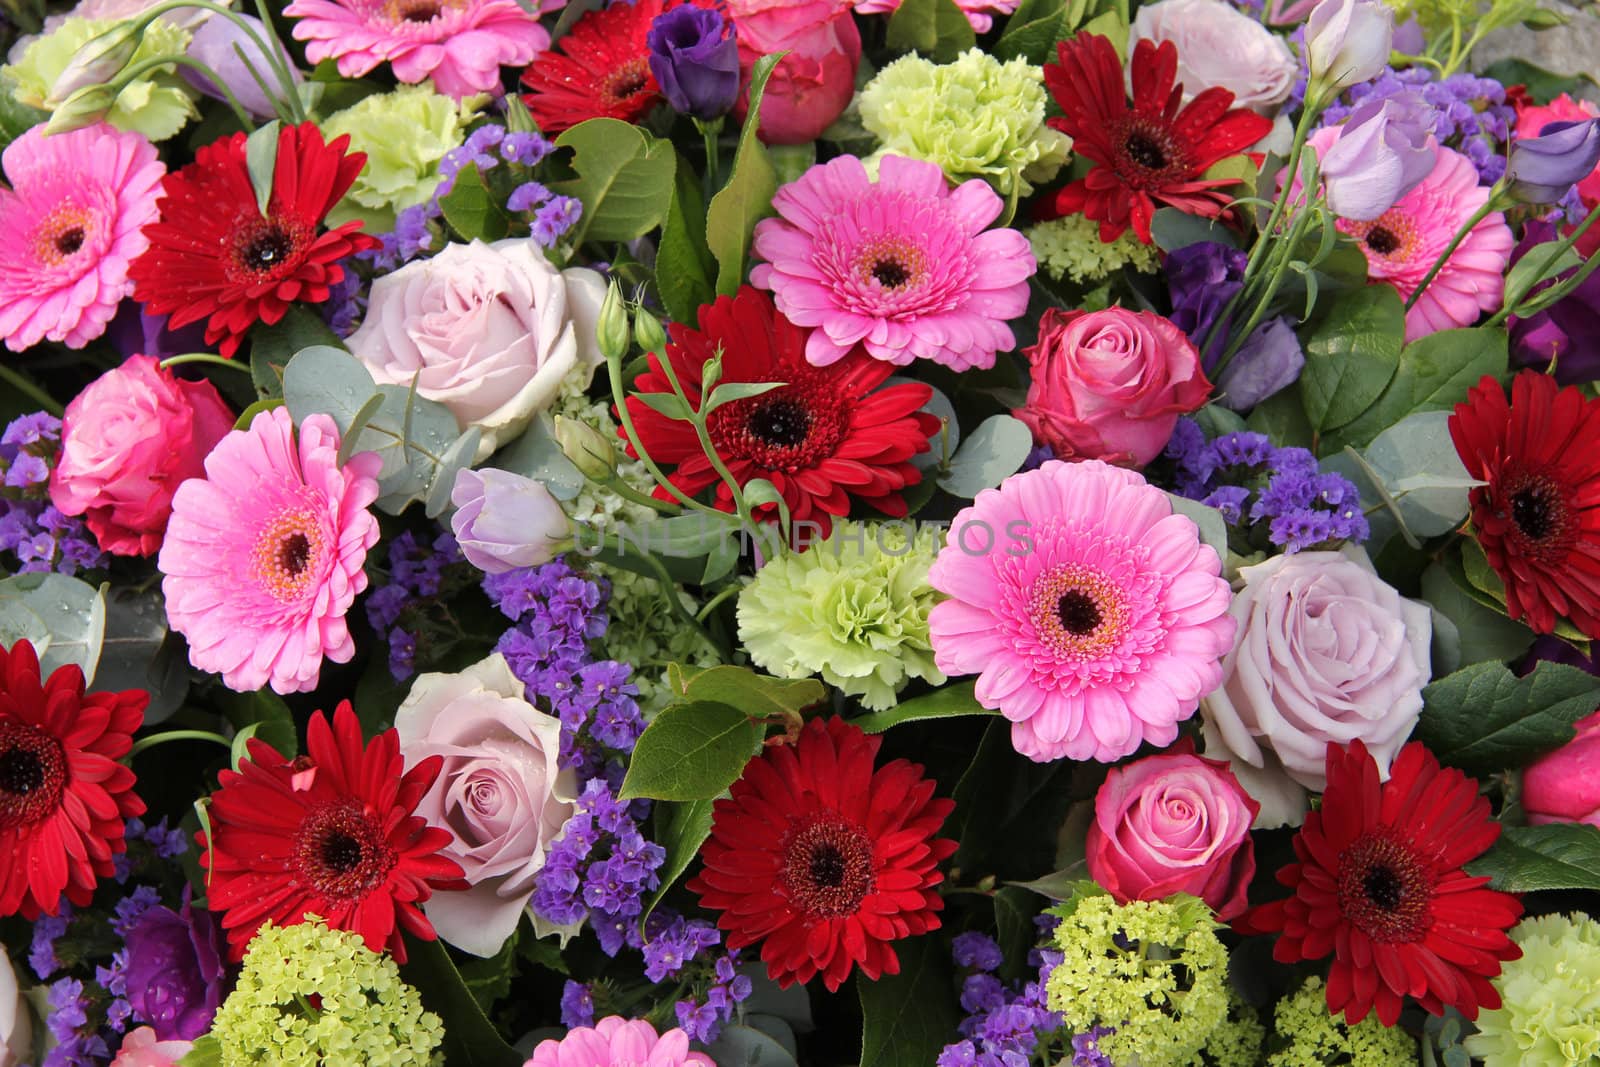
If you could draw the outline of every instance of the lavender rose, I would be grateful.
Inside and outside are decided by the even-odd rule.
[[[492,957],[516,930],[549,849],[573,811],[577,780],[573,771],[559,767],[560,722],[524,700],[524,688],[498,652],[457,674],[421,674],[397,712],[395,724],[408,767],[435,754],[443,757],[443,768],[416,810],[430,825],[448,830],[455,840],[441,853],[461,864],[468,890],[436,894],[422,906],[442,940],[477,956]]]
[[[226,956],[221,929],[209,911],[193,909],[187,891],[180,912],[156,905],[145,912],[127,934],[127,996],[135,1017],[150,1024],[159,1040],[193,1041],[206,1033],[221,1002]]]
[[[463,429],[476,425],[483,431],[476,459],[481,460],[515,437],[555,398],[566,376],[580,366],[592,368],[602,361],[594,331],[606,289],[598,273],[583,267],[557,271],[532,240],[512,239],[493,243],[450,244],[431,259],[415,261],[374,281],[366,317],[347,343],[378,383],[409,385],[416,377],[418,394],[447,406]]]
[[[22,994],[18,981],[4,946],[0,944],[0,1067],[15,1067],[27,1061],[31,1047],[31,1026],[29,1006]]]
[[[1304,807],[1293,802],[1296,791],[1281,778],[1315,792],[1323,790],[1327,744],[1363,740],[1383,774],[1413,729],[1422,709],[1421,690],[1430,677],[1431,618],[1427,606],[1404,598],[1377,576],[1363,554],[1311,551],[1279,556],[1239,571],[1245,586],[1235,594],[1230,611],[1240,625],[1234,649],[1223,659],[1224,684],[1202,702],[1209,756],[1229,756],[1243,785],[1264,805],[1258,827],[1299,821]]]
[[[1207,89],[1219,87],[1233,92],[1236,105],[1270,115],[1289,97],[1298,73],[1298,65],[1283,38],[1267,30],[1259,22],[1223,0],[1162,0],[1139,8],[1131,28],[1130,51],[1135,41],[1147,38],[1157,45],[1171,40],[1179,52],[1177,77],[1186,103]]]

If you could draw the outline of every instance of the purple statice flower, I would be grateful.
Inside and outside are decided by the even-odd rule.
[[[151,908],[159,905],[160,899],[159,893],[153,886],[140,885],[115,905],[110,923],[111,928],[117,935],[125,938],[128,933]]]
[[[530,167],[539,164],[554,148],[553,144],[537,133],[529,132],[509,132],[500,143],[500,154],[506,162]]]
[[[1115,1032],[1113,1028],[1097,1026],[1087,1032],[1075,1035],[1071,1040],[1073,1051],[1071,1067],[1116,1067],[1112,1060],[1099,1047],[1099,1040]]]
[[[1228,523],[1237,525],[1244,520],[1244,508],[1250,496],[1250,489],[1241,486],[1223,485],[1214,489],[1200,499],[1203,504],[1217,509]]]
[[[588,985],[571,980],[565,982],[560,1000],[560,1015],[562,1025],[570,1029],[584,1027],[591,1027],[595,1020],[595,1005],[592,991]]]
[[[319,307],[321,316],[330,329],[340,338],[346,338],[354,331],[365,306],[362,294],[363,281],[355,270],[355,256],[340,262],[344,269],[344,274],[340,281],[329,287],[329,296]]]
[[[495,150],[506,136],[506,129],[502,126],[490,124],[478,128],[469,135],[462,147],[470,160],[479,168],[480,172],[485,172],[499,165],[502,157]]]
[[[530,181],[521,184],[514,189],[508,198],[506,207],[508,211],[519,214],[529,211],[550,199],[552,194],[542,183]]]
[[[720,1030],[720,1020],[715,1010],[708,1004],[698,1004],[692,1000],[677,1001],[674,1008],[679,1026],[692,1040],[708,1043],[714,1040]]]
[[[59,442],[62,423],[60,419],[46,412],[41,411],[16,417],[0,434],[0,460],[8,460],[14,457],[21,448],[42,443],[53,445]]]
[[[1461,72],[1437,81],[1429,69],[1419,66],[1397,71],[1388,68],[1371,81],[1351,87],[1346,102],[1335,101],[1321,115],[1322,126],[1341,124],[1357,107],[1370,101],[1380,101],[1408,91],[1417,91],[1433,111],[1433,134],[1439,143],[1456,149],[1466,155],[1480,175],[1480,184],[1491,185],[1504,175],[1506,161],[1500,147],[1509,140],[1516,118],[1514,107],[1507,102],[1505,88],[1494,79]]]
[[[177,912],[160,905],[148,908],[126,935],[126,995],[135,1017],[155,1028],[159,1040],[193,1040],[207,1031],[221,1001],[226,970],[226,951],[220,927],[209,911],[193,908],[186,889],[182,908]]]
[[[551,847],[530,904],[535,912],[557,925],[567,925],[588,916],[604,951],[613,956],[625,945],[643,946],[636,919],[643,912],[643,896],[659,887],[658,869],[665,860],[665,850],[644,837],[630,805],[617,800],[608,782],[598,777],[586,781],[565,832]]]
[[[51,984],[47,994],[47,1026],[56,1043],[45,1055],[39,1067],[99,1067],[111,1057],[104,1038],[88,1027],[88,1007],[82,982],[72,978],[62,978]]]
[[[59,914],[54,916],[43,914],[34,922],[28,959],[30,967],[42,982],[64,968],[64,964],[57,956],[55,950],[56,942],[67,932],[73,913],[72,905],[63,899],[60,903]]]
[[[1042,1034],[1061,1028],[1062,1019],[1047,1008],[1045,982],[1050,968],[1060,959],[1042,959],[1036,949],[1029,958],[1039,966],[1037,979],[1019,987],[1007,985],[992,973],[1003,963],[999,947],[985,935],[973,933],[960,935],[952,942],[952,954],[958,965],[973,971],[964,979],[960,1002],[966,1015],[957,1028],[964,1039],[946,1046],[937,1061],[939,1067],[1028,1067]]]
[[[957,966],[973,968],[979,971],[992,972],[997,971],[1002,962],[1001,950],[994,940],[981,932],[968,932],[956,936],[952,943],[952,953]]]
[[[582,212],[582,202],[573,197],[556,196],[538,208],[531,226],[531,236],[544,248],[554,248],[560,240],[578,221]]]
[[[720,935],[715,926],[702,920],[685,920],[681,916],[657,914],[651,916],[641,950],[645,961],[645,977],[654,983],[675,977],[689,964],[720,943]]]
[[[386,634],[389,646],[388,665],[392,677],[398,682],[402,682],[411,677],[415,670],[416,636],[400,627],[394,627]]]
[[[0,553],[10,552],[21,566],[10,568],[0,564],[0,572],[38,573],[54,571],[70,575],[106,565],[108,560],[81,519],[64,515],[50,503],[48,488],[50,473],[59,452],[61,421],[43,411],[19,416],[0,431]]]
[[[14,488],[26,488],[46,484],[50,476],[50,469],[44,458],[25,452],[16,456],[5,472],[5,485]]]
[[[1234,431],[1220,436],[1212,440],[1211,447],[1216,458],[1216,466],[1220,468],[1233,467],[1257,468],[1268,464],[1275,451],[1269,438],[1265,435],[1248,431]]]

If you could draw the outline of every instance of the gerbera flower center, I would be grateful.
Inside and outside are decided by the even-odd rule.
[[[772,392],[722,405],[712,412],[708,426],[713,443],[723,459],[744,459],[766,469],[793,472],[813,467],[832,455],[850,427],[844,398],[829,388],[825,376],[810,369],[774,367],[773,378],[789,378],[789,384]]]
[[[602,94],[606,99],[616,102],[624,102],[645,90],[649,82],[648,61],[647,57],[641,56],[629,60],[606,77],[602,84]]]
[[[1569,526],[1569,511],[1558,487],[1547,477],[1523,475],[1510,480],[1503,493],[1510,501],[1510,517],[1516,529],[1526,540],[1542,547],[1557,544]]]
[[[309,508],[294,508],[280,513],[258,534],[252,555],[253,577],[272,596],[281,601],[294,600],[315,585],[327,552],[326,537],[315,511]]]
[[[258,219],[236,227],[232,236],[231,253],[226,261],[234,280],[264,281],[273,279],[292,267],[312,235],[305,226],[276,220]]]
[[[863,242],[857,252],[856,269],[863,282],[872,282],[884,289],[897,291],[918,285],[927,274],[927,258],[922,249],[904,238],[896,236],[879,236]]]
[[[1119,176],[1136,189],[1159,186],[1188,170],[1184,149],[1164,122],[1130,112],[1113,140],[1116,150],[1113,166]]]
[[[1061,596],[1057,606],[1058,617],[1063,628],[1075,636],[1081,636],[1091,632],[1100,625],[1102,617],[1098,606],[1089,596],[1079,590],[1073,590]]]
[[[1380,829],[1361,837],[1344,851],[1340,858],[1337,877],[1340,912],[1373,940],[1382,943],[1405,943],[1422,939],[1431,924],[1429,907],[1432,897],[1433,881],[1426,863],[1407,846]]]
[[[810,416],[803,406],[791,399],[781,398],[757,406],[751,413],[747,421],[747,428],[751,434],[766,444],[785,448],[797,445],[804,441],[810,425]]]
[[[59,206],[45,217],[36,232],[34,240],[34,256],[46,265],[56,265],[76,254],[83,248],[88,239],[91,223],[90,215],[82,209],[70,203]]]
[[[302,823],[296,836],[292,856],[296,874],[318,894],[331,899],[348,900],[359,899],[380,885],[396,863],[396,856],[380,829],[355,798],[343,798],[326,804],[312,811]]]
[[[427,23],[438,17],[446,5],[437,0],[391,0],[388,13],[393,22]]]
[[[1381,254],[1386,255],[1391,253],[1399,247],[1399,240],[1387,229],[1379,225],[1367,233],[1366,242],[1368,247]]]
[[[1340,229],[1356,238],[1374,256],[1395,266],[1408,262],[1417,250],[1420,239],[1417,224],[1402,210],[1392,209],[1375,220],[1360,222],[1340,220],[1338,224]]]
[[[1133,161],[1148,169],[1157,170],[1166,166],[1168,161],[1161,145],[1143,132],[1136,131],[1127,137],[1124,143],[1124,150]]]
[[[0,828],[9,829],[35,822],[57,809],[65,783],[66,762],[60,743],[42,730],[12,722],[0,723]]]
[[[819,813],[793,827],[786,836],[782,849],[782,881],[792,905],[809,916],[819,918],[841,917],[854,914],[874,886],[872,841],[862,828],[832,813]]]
[[[1098,657],[1113,647],[1121,639],[1129,624],[1130,612],[1123,596],[1115,583],[1097,569],[1078,564],[1068,564],[1046,571],[1035,584],[1031,593],[1031,616],[1041,641],[1062,658],[1075,660]]]

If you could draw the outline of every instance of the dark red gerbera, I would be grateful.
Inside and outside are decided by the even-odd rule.
[[[404,773],[396,730],[385,731],[364,748],[359,721],[347,702],[339,704],[331,730],[323,713],[313,716],[308,730],[307,755],[288,762],[268,744],[252,738],[238,772],[223,770],[209,808],[211,832],[196,835],[203,850],[201,865],[210,869],[209,907],[223,915],[232,957],[237,961],[262,923],[268,919],[281,926],[297,924],[309,913],[322,917],[331,928],[357,932],[374,952],[389,949],[399,962],[406,960],[401,928],[424,940],[433,940],[436,932],[417,906],[436,890],[464,888],[461,867],[438,852],[454,840],[448,830],[430,827],[413,810],[439,774],[441,758],[431,756]]]
[[[617,0],[583,15],[554,47],[538,56],[522,75],[521,83],[532,91],[522,96],[539,127],[548,134],[561,131],[591,118],[607,117],[636,124],[662,99],[658,84],[649,67],[646,36],[654,19],[669,5],[660,0]]]
[[[1045,83],[1065,114],[1048,122],[1074,139],[1074,152],[1098,165],[1085,176],[1058,192],[1047,218],[1079,213],[1099,222],[1101,241],[1113,241],[1131,225],[1142,242],[1152,242],[1150,224],[1158,202],[1192,215],[1210,218],[1220,216],[1234,197],[1220,190],[1237,182],[1232,178],[1204,178],[1204,173],[1217,162],[1240,153],[1270,132],[1272,121],[1248,109],[1230,109],[1235,95],[1222,87],[1207,88],[1182,107],[1182,87],[1175,84],[1178,56],[1175,44],[1139,39],[1130,65],[1134,103],[1128,104],[1121,61],[1112,43],[1105,37],[1083,32],[1058,44],[1059,64],[1044,65]]]
[[[709,433],[716,452],[741,486],[756,479],[769,479],[786,501],[794,520],[815,522],[826,537],[834,517],[847,515],[853,498],[897,518],[908,514],[901,490],[922,480],[910,458],[929,449],[929,439],[940,427],[937,418],[919,410],[932,397],[929,385],[903,382],[879,389],[895,368],[857,348],[836,363],[817,368],[805,361],[807,330],[792,324],[776,311],[770,295],[746,285],[736,294],[700,308],[700,331],[674,323],[665,353],[691,402],[700,404],[702,367],[719,349],[723,355],[721,383],[787,383],[781,388],[718,406],[709,417]],[[669,479],[690,495],[716,483],[716,507],[733,512],[732,492],[718,477],[689,422],[669,419],[633,396],[627,406],[645,450],[659,464],[676,466]],[[672,392],[658,355],[651,354],[648,372],[636,379],[635,390],[646,395]],[[673,499],[665,489],[656,488],[658,498]]]
[[[949,799],[933,799],[934,781],[923,777],[922,767],[899,758],[873,770],[881,740],[839,719],[815,719],[806,724],[795,744],[772,747],[749,763],[728,798],[715,801],[711,835],[701,849],[703,870],[686,884],[706,908],[722,912],[718,925],[727,932],[730,949],[762,942],[760,954],[771,976],[782,988],[821,975],[828,990],[837,990],[856,965],[869,980],[900,971],[891,941],[937,929],[942,900],[933,888],[943,880],[937,865],[956,850],[956,841],[935,837],[955,805]]]
[[[326,144],[314,123],[281,128],[267,213],[261,213],[246,164],[246,137],[242,132],[200,148],[193,163],[165,176],[160,220],[144,228],[151,245],[129,268],[134,298],[152,313],[170,314],[170,329],[207,319],[205,340],[230,358],[248,329],[258,321],[270,324],[280,321],[291,304],[323,302],[346,274],[339,261],[356,252],[377,247],[377,239],[359,232],[359,220],[324,231],[321,222],[351,186],[367,158],[363,153],[346,154],[348,135]]]
[[[1513,380],[1510,404],[1496,379],[1486,376],[1455,409],[1448,425],[1455,447],[1470,476],[1489,483],[1469,491],[1472,527],[1490,565],[1504,582],[1508,614],[1541,634],[1553,631],[1558,616],[1566,616],[1589,638],[1600,637],[1600,400],[1586,398],[1576,386],[1561,388],[1547,375],[1525,369]]]
[[[136,775],[117,761],[128,754],[150,696],[141,690],[85,694],[85,678],[78,666],[60,666],[44,681],[34,646],[22,639],[8,650],[0,645],[0,916],[19,914],[31,922],[43,914],[57,915],[62,897],[81,908],[90,905],[98,879],[114,875],[113,855],[125,852],[125,820],[143,813],[146,805],[132,792]]]
[[[1437,1016],[1448,1005],[1475,1019],[1480,1007],[1499,1008],[1501,1000],[1489,980],[1521,952],[1505,934],[1523,911],[1518,897],[1485,888],[1488,877],[1472,877],[1461,868],[1490,847],[1501,832],[1475,782],[1456,769],[1443,770],[1421,743],[1406,744],[1394,762],[1389,780],[1380,784],[1378,766],[1359,739],[1346,749],[1330,744],[1326,761],[1327,784],[1320,809],[1309,813],[1293,844],[1299,861],[1278,871],[1278,881],[1296,891],[1290,898],[1253,909],[1233,925],[1243,933],[1280,933],[1273,958],[1286,964],[1334,955],[1325,992],[1329,1009],[1353,1025],[1374,1008],[1384,1026],[1395,1026],[1406,995]]]

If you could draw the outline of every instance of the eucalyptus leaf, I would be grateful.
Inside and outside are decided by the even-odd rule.
[[[1228,524],[1222,513],[1214,507],[1168,492],[1167,496],[1174,512],[1189,518],[1196,523],[1201,541],[1215,550],[1224,562],[1228,555]]]
[[[352,415],[348,426],[341,426],[342,437],[336,460],[341,467],[347,464],[354,453],[356,444],[362,431],[381,407],[383,399],[375,390],[371,397]]]
[[[425,501],[425,513],[428,518],[437,519],[448,511],[451,505],[451,495],[457,474],[470,466],[477,450],[481,433],[478,427],[469,427],[443,454],[440,465],[434,473]]]
[[[911,458],[912,464],[925,471],[948,464],[961,444],[961,431],[957,414],[953,404],[945,394],[937,388],[904,376],[896,375],[887,380],[885,385],[909,383],[919,384],[931,390],[930,398],[921,409],[939,419],[942,426],[929,437],[930,446],[927,451],[919,453]]]
[[[113,586],[106,595],[106,626],[92,691],[105,692],[139,689],[149,692],[151,699],[145,710],[144,726],[157,725],[178,709],[188,692],[190,683],[187,659],[167,628],[165,604],[158,585],[144,590],[129,586]]]
[[[246,163],[248,176],[260,214],[264,217],[268,216],[281,131],[281,122],[274,120],[259,127],[248,136],[246,143]]]
[[[583,474],[566,456],[556,439],[548,415],[540,414],[515,441],[493,454],[485,465],[521,475],[543,483],[556,499],[563,501],[574,500],[588,482]]]
[[[68,664],[80,667],[87,683],[93,683],[101,654],[106,622],[105,586],[97,588],[74,577],[53,573],[30,573],[0,580],[0,644],[11,644],[22,638],[34,644],[44,676]]]
[[[708,1048],[712,1061],[720,1067],[797,1067],[793,1052],[772,1036],[748,1025],[735,1023],[724,1027],[716,1040]]]
[[[1031,431],[1019,420],[1010,415],[998,414],[988,418],[968,437],[956,454],[948,469],[938,480],[939,487],[954,496],[971,499],[984,489],[995,487],[1021,467],[1033,446]]]

